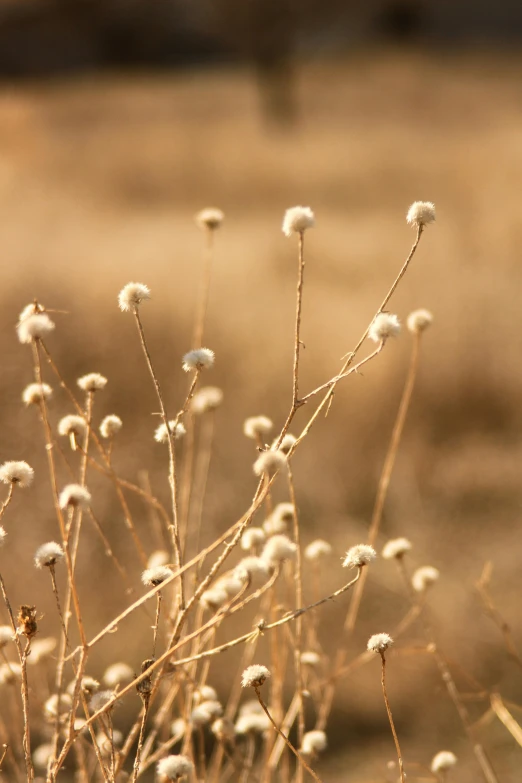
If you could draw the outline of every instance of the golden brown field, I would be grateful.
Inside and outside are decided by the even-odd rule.
[[[408,252],[415,234],[405,221],[406,208],[418,198],[436,203],[437,223],[427,227],[411,267],[388,307],[404,321],[412,309],[428,307],[436,320],[422,343],[421,366],[386,504],[378,552],[387,539],[405,535],[413,542],[412,565],[436,565],[442,576],[429,594],[427,611],[501,783],[517,783],[522,767],[522,748],[489,708],[489,694],[499,692],[516,720],[522,719],[521,669],[509,657],[500,632],[484,612],[474,587],[486,562],[493,563],[491,592],[522,652],[520,540],[522,439],[522,337],[520,307],[522,226],[519,191],[522,178],[522,60],[496,55],[452,56],[376,52],[345,61],[303,64],[297,81],[301,119],[296,127],[276,128],[264,121],[249,73],[223,70],[3,86],[0,98],[0,198],[2,209],[2,435],[0,460],[27,460],[35,469],[35,486],[15,497],[4,522],[10,540],[0,554],[1,569],[13,604],[37,604],[42,637],[59,631],[49,580],[31,564],[36,546],[58,535],[46,471],[44,440],[35,411],[22,407],[20,392],[32,379],[31,350],[17,342],[14,329],[20,309],[34,298],[55,310],[56,329],[47,342],[68,383],[93,370],[108,376],[109,384],[97,399],[95,420],[114,412],[125,422],[113,455],[119,473],[134,482],[148,470],[154,493],[168,504],[166,449],[152,440],[159,410],[131,319],[117,310],[117,291],[133,279],[150,285],[153,299],[141,309],[152,353],[172,411],[180,407],[187,389],[180,356],[191,347],[192,322],[201,270],[203,239],[192,217],[199,208],[216,204],[227,216],[218,234],[205,342],[216,354],[216,365],[205,381],[223,388],[203,518],[202,543],[209,544],[246,511],[255,489],[252,443],[242,436],[244,418],[265,413],[281,428],[291,401],[296,245],[281,234],[282,215],[293,204],[310,204],[317,224],[307,235],[302,334],[302,388],[308,391],[333,376],[372,318]],[[329,417],[320,419],[292,461],[304,545],[321,536],[334,546],[323,576],[323,593],[335,590],[343,580],[339,561],[348,547],[364,541],[409,359],[412,336],[405,330],[374,362],[339,385]],[[388,687],[409,779],[430,782],[429,761],[441,748],[455,751],[460,764],[448,783],[481,781],[472,750],[418,628],[415,624],[389,655]],[[316,766],[325,783],[393,783],[398,774],[385,766],[396,757],[380,691],[378,662],[372,661],[339,684],[327,730],[329,749]],[[79,593],[97,596],[83,607],[90,637],[130,601],[88,524],[78,563]],[[406,596],[392,563],[379,559],[371,567],[358,625],[349,645],[349,659],[364,651],[369,634],[393,629],[408,610]],[[111,489],[90,467],[88,482],[107,536],[140,595],[140,569]],[[122,623],[91,655],[89,673],[98,677],[106,665],[123,657],[136,669],[149,652],[149,638]],[[349,603],[344,595],[317,614],[327,654],[331,648]],[[212,662],[212,683],[224,691],[235,676],[240,654],[233,650]],[[148,510],[135,498],[130,505],[148,552],[156,548]],[[53,427],[70,409],[47,367],[45,377],[56,389],[50,412]],[[120,708],[121,723],[128,725],[137,710],[134,696]],[[297,436],[310,415],[305,405],[291,428]],[[252,627],[242,617],[229,624],[237,635]],[[275,490],[276,501],[288,499],[283,484]],[[66,452],[75,471],[79,456]],[[70,480],[62,463],[60,485]]]

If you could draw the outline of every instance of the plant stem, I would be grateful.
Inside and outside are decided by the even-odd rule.
[[[380,652],[382,665],[381,672],[381,681],[385,705],[396,749],[398,759],[400,776],[401,783],[405,783],[405,777],[403,761],[398,738],[396,731],[386,690],[386,661],[384,653]]]

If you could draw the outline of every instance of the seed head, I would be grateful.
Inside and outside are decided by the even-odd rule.
[[[56,542],[49,542],[42,545],[36,551],[34,559],[35,566],[40,569],[43,567],[51,567],[64,557],[64,552],[61,546]]]
[[[286,455],[290,452],[297,439],[296,437],[289,433],[287,433],[283,438],[280,445],[277,448]],[[276,448],[277,439],[272,443],[272,448]]]
[[[32,756],[34,764],[37,768],[46,769],[48,762],[51,757],[53,753],[53,745],[50,743],[46,743],[38,746],[34,751]]]
[[[412,204],[409,209],[407,215],[407,223],[413,226],[420,227],[434,222],[436,218],[435,207],[432,202],[417,201]]]
[[[42,401],[48,399],[52,396],[52,388],[46,383],[38,384],[40,383],[30,383],[24,390],[22,394],[22,400],[27,407],[31,404],[38,404]]]
[[[0,628],[0,649],[4,648],[8,643],[14,640],[13,631],[11,627],[7,625],[2,625]]]
[[[37,313],[26,317],[18,323],[17,328],[18,340],[23,344],[29,344],[34,340],[45,338],[55,327],[55,325],[46,313]]]
[[[99,428],[101,436],[107,439],[112,437],[118,433],[121,429],[123,424],[121,418],[114,414],[110,414],[105,417],[102,421]]]
[[[0,548],[5,543],[5,539],[7,535],[7,534],[3,526],[0,526]]]
[[[283,221],[282,230],[285,236],[289,237],[294,233],[301,233],[310,228],[314,227],[315,223],[315,217],[313,212],[310,207],[296,206],[286,210]]]
[[[266,473],[272,475],[287,465],[287,458],[280,450],[268,450],[262,452],[254,463],[253,468],[254,474],[259,477]]]
[[[185,776],[191,775],[194,768],[192,761],[187,757],[183,755],[170,755],[158,761],[157,768],[157,772],[159,776],[165,778],[170,781],[176,781]]]
[[[50,656],[56,648],[57,640],[53,637],[46,637],[42,638],[37,638],[32,641],[31,646],[31,653],[27,660],[29,665],[36,665]]]
[[[87,425],[85,419],[81,416],[72,414],[64,417],[58,422],[58,433],[62,436],[69,436],[73,435],[77,438],[83,437],[87,430]]]
[[[246,419],[243,425],[243,434],[247,437],[255,440],[260,437],[263,438],[273,429],[273,422],[266,416],[261,415],[252,417]]]
[[[243,671],[242,676],[241,684],[243,688],[248,687],[259,687],[271,676],[270,672],[266,666],[255,664],[248,667]]]
[[[270,728],[270,721],[264,712],[258,713],[253,712],[246,714],[240,715],[235,724],[235,731],[238,735],[255,734],[262,734]]]
[[[234,570],[234,574],[243,581],[259,581],[267,578],[269,574],[269,567],[266,562],[261,557],[253,556],[248,556],[241,560]]]
[[[316,730],[312,730],[304,734],[302,743],[301,752],[307,755],[314,755],[325,750],[327,746],[327,738],[324,731]]]
[[[195,222],[203,229],[207,229],[211,231],[217,230],[222,225],[224,218],[224,213],[219,209],[210,207],[202,210],[195,215]]]
[[[384,546],[381,554],[384,559],[390,560],[396,558],[401,558],[412,549],[411,542],[406,538],[403,537],[390,540]]]
[[[170,432],[173,434],[174,440],[178,440],[186,434],[186,430],[183,424],[179,422],[176,424],[175,420],[170,420],[168,423]],[[157,427],[155,431],[154,438],[158,443],[168,443],[168,434],[166,425],[163,423]]]
[[[426,309],[419,309],[410,313],[407,319],[407,326],[409,331],[413,333],[421,333],[430,327],[433,321],[433,316],[431,312]]]
[[[212,723],[211,730],[212,732],[217,739],[222,742],[232,743],[234,740],[236,732],[234,725],[231,720],[225,717],[223,718],[219,718]]]
[[[70,507],[85,509],[88,508],[91,502],[91,495],[87,488],[77,484],[70,484],[65,487],[60,494],[59,501],[60,508],[64,510]]]
[[[146,285],[139,283],[129,283],[119,292],[118,299],[118,303],[121,311],[126,312],[132,311],[139,306],[142,302],[151,299],[151,294],[150,289]]]
[[[455,766],[457,762],[457,758],[453,752],[449,751],[441,751],[436,754],[432,760],[430,770],[435,773],[446,771]]]
[[[198,689],[194,694],[193,699],[196,704],[207,701],[218,701],[218,696],[216,691],[211,685],[205,684]]]
[[[102,690],[104,691],[99,691],[93,694],[90,703],[90,707],[91,711],[95,713],[102,709],[115,697],[116,693],[111,690]],[[113,709],[116,704],[112,704],[109,709]]]
[[[148,570],[157,566],[166,566],[169,562],[169,554],[164,550],[155,550],[149,557],[147,563]]]
[[[183,360],[182,367],[185,372],[198,371],[211,368],[214,364],[215,359],[215,355],[213,351],[207,348],[199,348],[190,351],[183,356]]]
[[[207,610],[211,611],[215,611],[221,607],[229,601],[229,596],[223,585],[216,585],[202,593],[199,600],[202,607]]]
[[[263,549],[261,557],[269,566],[274,566],[286,560],[295,556],[297,549],[296,544],[289,539],[286,535],[275,535],[269,538]]]
[[[109,666],[105,671],[103,675],[103,683],[110,689],[115,689],[119,686],[123,686],[129,684],[134,678],[134,673],[132,668],[127,663],[119,662]]]
[[[200,389],[194,396],[191,402],[190,409],[194,415],[201,415],[208,412],[216,410],[222,403],[223,399],[223,394],[222,390],[216,387],[208,386]]]
[[[367,646],[368,651],[378,653],[383,653],[393,644],[393,640],[389,634],[385,633],[379,633],[370,637],[368,641]]]
[[[16,484],[22,488],[26,488],[32,483],[34,476],[34,470],[24,461],[9,461],[4,463],[0,467],[0,481],[6,484]]]
[[[423,592],[432,585],[439,579],[440,574],[439,570],[431,566],[424,566],[417,569],[412,576],[412,585],[415,591],[419,592]]]
[[[317,539],[309,544],[306,548],[304,554],[307,560],[314,561],[331,554],[332,550],[332,546],[327,542],[321,539]]]
[[[19,315],[18,321],[19,323],[23,321],[32,315],[44,312],[45,310],[44,306],[39,303],[34,301],[23,308]]]
[[[364,544],[360,544],[349,549],[343,561],[343,567],[362,567],[367,565],[376,558],[376,553],[373,547]]]
[[[280,533],[284,533],[287,529],[289,523],[293,520],[294,514],[294,504],[287,502],[282,502],[277,505],[270,516],[263,522],[263,529],[268,536]]]
[[[319,654],[314,651],[306,651],[301,653],[300,659],[302,664],[312,666],[319,666],[321,662],[321,658]]]
[[[142,583],[146,586],[151,586],[156,587],[175,574],[168,566],[157,566],[155,567],[146,569],[142,572],[141,579]]]
[[[80,377],[77,381],[77,385],[84,391],[92,392],[104,389],[107,383],[107,378],[98,373],[90,373]]]
[[[243,534],[241,538],[240,545],[243,550],[247,552],[265,542],[266,538],[263,528],[253,527],[247,529]]]
[[[72,705],[72,700],[70,695],[66,693],[61,693],[59,700],[57,694],[54,694],[47,699],[44,705],[44,712],[47,718],[56,718],[57,715],[63,716],[68,713]]]
[[[377,343],[385,342],[388,338],[398,336],[401,328],[397,315],[383,312],[377,315],[370,326],[368,333],[370,339]]]

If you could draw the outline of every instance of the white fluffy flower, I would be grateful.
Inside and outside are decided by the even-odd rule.
[[[105,671],[103,675],[103,681],[106,686],[111,689],[115,689],[117,687],[126,685],[134,679],[134,673],[132,668],[127,664],[123,662],[118,662],[109,666]]]
[[[215,737],[220,741],[229,743],[233,742],[236,734],[236,730],[233,723],[228,718],[224,717],[225,718],[219,718],[212,723],[211,730]]]
[[[327,542],[321,539],[317,539],[309,544],[306,548],[304,554],[307,560],[314,561],[323,557],[330,555],[332,551],[332,546]]]
[[[266,562],[262,557],[252,556],[248,556],[241,560],[234,570],[234,573],[241,579],[249,579],[252,581],[257,581],[268,578],[269,573],[269,567]]]
[[[223,585],[216,585],[202,593],[199,599],[201,606],[205,609],[211,611],[215,611],[221,607],[229,601],[229,596]]]
[[[209,207],[202,210],[196,214],[195,219],[196,223],[202,228],[210,230],[215,230],[219,228],[223,222],[224,218],[224,214],[223,211],[217,208]]]
[[[436,754],[432,760],[430,770],[435,773],[438,772],[446,771],[456,765],[457,761],[457,758],[453,752],[449,751],[441,751]]]
[[[430,586],[436,582],[439,578],[440,574],[439,570],[431,566],[424,566],[417,569],[412,576],[412,586],[416,592],[423,592]]]
[[[68,507],[76,507],[84,509],[89,507],[91,500],[91,495],[87,488],[77,484],[69,484],[61,491],[59,498],[59,504],[61,509],[64,510]]]
[[[151,299],[151,294],[150,289],[144,284],[131,282],[124,286],[124,288],[119,292],[118,299],[118,303],[121,310],[125,312],[131,311],[138,307],[142,302]]]
[[[205,701],[218,701],[217,691],[212,686],[205,684],[198,689],[194,694],[193,698],[195,703],[198,704]]]
[[[292,522],[294,515],[294,505],[289,502],[283,502],[278,504],[268,518],[263,523],[263,529],[268,536],[280,533],[284,533],[287,529],[289,523]]]
[[[301,653],[300,659],[302,664],[312,666],[316,666],[320,665],[321,661],[321,657],[317,652],[313,651],[305,651]]]
[[[221,389],[217,387],[208,386],[200,389],[194,396],[191,402],[190,407],[191,412],[195,415],[201,415],[208,412],[216,410],[222,403],[223,399],[223,393]]]
[[[186,434],[186,430],[183,424],[179,422],[176,424],[175,420],[168,421],[170,432],[174,435],[174,440],[178,440]],[[168,443],[168,434],[166,424],[162,423],[155,429],[154,439],[159,443]]]
[[[25,405],[38,404],[43,400],[51,398],[52,393],[52,388],[46,383],[38,384],[40,383],[31,383],[23,389],[22,400]]]
[[[44,705],[44,712],[47,718],[55,718],[59,712],[60,715],[67,714],[71,708],[72,704],[72,700],[70,695],[66,693],[61,693],[59,700],[57,694],[54,694],[47,699]]]
[[[327,746],[327,738],[325,732],[320,730],[312,730],[304,734],[301,748],[301,752],[307,755],[313,755],[321,752],[325,750]]]
[[[268,730],[271,726],[269,718],[267,717],[265,713],[253,713],[240,715],[235,724],[235,730],[238,735],[243,735],[252,733],[257,734],[261,734]]]
[[[62,436],[69,436],[82,437],[85,433],[87,429],[87,423],[83,417],[75,414],[70,414],[61,419],[58,424],[58,433]]]
[[[57,646],[57,640],[53,637],[46,637],[42,638],[32,639],[30,655],[27,660],[29,665],[36,665],[50,656]]]
[[[157,566],[164,566],[168,564],[170,559],[167,551],[163,550],[156,550],[152,552],[147,561],[147,568],[150,569]]]
[[[161,565],[146,569],[142,572],[141,579],[142,583],[146,586],[151,586],[156,587],[171,577],[175,573],[169,567]]]
[[[121,418],[113,414],[108,414],[102,421],[99,428],[100,433],[103,438],[110,438],[117,434],[121,429],[123,425]]]
[[[112,700],[116,695],[114,691],[110,690],[102,690],[104,691],[99,691],[93,694],[90,700],[90,708],[93,713],[97,712],[107,706]],[[112,703],[109,709],[112,709],[116,704]]]
[[[40,546],[35,553],[34,562],[36,567],[40,569],[45,566],[49,567],[53,566],[64,557],[64,552],[61,546],[56,542],[49,542]]]
[[[42,769],[46,769],[49,760],[53,753],[53,745],[50,743],[46,743],[38,746],[34,751],[32,755],[33,760],[35,767]]]
[[[261,557],[269,565],[274,566],[286,560],[295,556],[297,549],[296,544],[289,539],[286,535],[275,535],[268,539],[263,549]]]
[[[257,664],[255,664],[248,667],[243,671],[242,676],[241,684],[243,688],[248,687],[257,687],[262,685],[271,675],[267,667]]]
[[[414,226],[423,226],[434,222],[436,218],[435,207],[432,202],[415,201],[410,207],[407,214],[407,223]]]
[[[182,369],[186,372],[190,372],[196,370],[200,371],[204,369],[209,369],[214,365],[215,355],[213,351],[207,348],[201,348],[188,351],[183,357]]]
[[[7,535],[7,533],[2,525],[1,527],[0,525],[0,546],[1,546],[5,543],[5,539]]]
[[[273,429],[273,422],[268,417],[261,415],[247,418],[244,422],[243,427],[243,432],[246,437],[253,439],[264,438]]]
[[[288,433],[284,435],[284,436],[279,446],[277,446],[277,439],[272,443],[272,448],[277,448],[286,455],[290,452],[297,439],[294,435]]]
[[[191,774],[194,769],[194,766],[192,762],[187,756],[181,755],[170,755],[158,761],[157,768],[158,775],[168,779],[168,780],[175,781],[180,778]]]
[[[370,339],[377,343],[383,342],[389,338],[398,336],[401,328],[397,315],[383,312],[377,315],[370,326],[368,331],[368,335]]]
[[[285,236],[289,237],[294,233],[301,233],[310,228],[314,227],[315,223],[315,217],[313,212],[310,207],[296,206],[286,210],[283,221],[282,230]]]
[[[104,389],[107,383],[107,378],[98,373],[90,373],[80,377],[77,381],[77,385],[84,391],[88,391],[92,392]]]
[[[28,344],[37,339],[42,339],[48,335],[55,327],[55,325],[46,313],[36,313],[25,318],[18,323],[17,328],[18,340],[23,344]]]
[[[412,549],[412,544],[407,538],[402,537],[390,540],[384,546],[381,554],[383,558],[389,560],[402,557]]]
[[[379,633],[371,636],[367,643],[367,647],[368,651],[378,653],[383,653],[393,644],[393,640],[389,634],[385,633]]]
[[[0,628],[0,649],[6,646],[10,642],[14,640],[13,630],[12,630],[11,626],[6,625],[2,625]]]
[[[0,481],[6,484],[16,484],[22,488],[28,487],[32,483],[34,476],[34,470],[24,461],[9,461],[4,463],[0,467]]]
[[[368,565],[373,560],[376,558],[376,552],[372,546],[363,544],[359,544],[349,549],[343,561],[343,567],[360,567]]]
[[[431,326],[433,319],[432,313],[426,309],[419,309],[410,313],[407,319],[407,326],[410,332],[415,333],[421,333]]]
[[[258,527],[254,527],[246,529],[241,538],[240,545],[243,550],[248,552],[249,551],[264,543],[266,539],[265,533],[263,529]]]
[[[271,475],[287,465],[287,457],[280,451],[272,450],[268,450],[262,452],[254,463],[253,468],[254,474],[259,477],[266,473]]]

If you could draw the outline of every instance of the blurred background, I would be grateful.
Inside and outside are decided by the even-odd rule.
[[[426,230],[413,264],[389,306],[404,320],[412,309],[428,307],[436,320],[424,339],[420,372],[386,507],[380,543],[403,534],[413,541],[412,564],[438,567],[443,575],[430,597],[432,620],[463,692],[472,690],[469,677],[515,704],[522,704],[521,674],[505,652],[500,633],[482,611],[474,586],[487,560],[493,564],[492,592],[520,648],[522,393],[520,306],[522,223],[519,212],[522,171],[522,4],[514,0],[276,0],[0,0],[0,199],[2,219],[1,459],[27,459],[38,475],[30,496],[18,493],[6,521],[12,554],[2,568],[14,604],[35,602],[44,615],[42,634],[57,631],[50,587],[31,562],[35,546],[57,535],[37,414],[22,407],[20,392],[32,379],[31,351],[17,343],[14,328],[20,309],[35,298],[59,312],[49,345],[69,384],[91,370],[106,374],[110,382],[97,401],[97,418],[116,412],[125,423],[113,458],[120,473],[133,481],[147,469],[154,491],[168,502],[164,449],[153,441],[157,407],[131,319],[117,310],[116,293],[131,279],[149,284],[154,298],[142,310],[153,356],[172,411],[181,404],[186,387],[179,357],[189,349],[205,239],[192,218],[203,206],[218,205],[227,217],[218,233],[205,341],[216,353],[216,365],[207,381],[224,389],[204,513],[203,543],[209,543],[243,513],[254,491],[252,443],[241,435],[244,417],[266,413],[280,428],[290,405],[297,247],[279,230],[286,207],[308,203],[316,213],[317,227],[307,234],[303,323],[302,388],[307,391],[331,377],[368,324],[409,250],[414,236],[404,217],[414,199],[434,201],[438,222]],[[361,374],[340,385],[329,417],[319,421],[293,461],[305,544],[320,536],[331,541],[335,552],[324,576],[324,590],[337,588],[344,577],[337,564],[347,547],[364,540],[412,346],[407,331]],[[470,748],[430,658],[407,653],[423,642],[416,627],[391,658],[389,690],[405,757],[419,772],[441,748],[452,749],[463,763],[455,780],[466,783],[480,779]],[[394,755],[375,664],[340,685],[328,732],[330,749],[320,768],[327,780],[359,783],[394,779],[386,764]],[[372,570],[350,656],[358,654],[371,633],[392,629],[408,606],[392,564],[380,560]],[[89,530],[80,562],[80,588],[86,595],[105,578],[114,586],[88,601],[87,622],[93,633],[128,600],[108,566],[100,542]],[[520,781],[522,750],[499,722],[487,714],[478,729],[504,783]],[[94,472],[89,482],[110,541],[139,584],[140,567],[126,538],[116,498]],[[95,652],[92,675],[122,654],[135,667],[148,654],[141,637],[124,628]],[[325,608],[320,626],[327,651],[348,603],[340,601]],[[45,378],[55,387],[52,422],[73,411],[48,370]],[[145,541],[149,524],[146,509],[135,505],[136,522]],[[487,701],[470,700],[473,721],[488,713]],[[210,681],[226,681],[228,662],[222,661]],[[295,419],[296,435],[311,415],[307,407]]]

